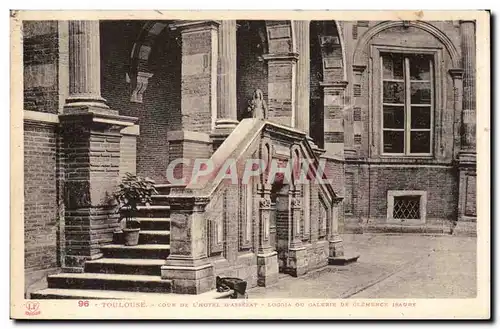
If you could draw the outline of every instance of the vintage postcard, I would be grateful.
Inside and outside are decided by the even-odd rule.
[[[488,11],[223,11],[11,11],[11,318],[18,319],[486,319],[490,318],[490,16]]]

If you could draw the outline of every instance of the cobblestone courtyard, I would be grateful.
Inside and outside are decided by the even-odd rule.
[[[264,288],[260,287],[249,290],[249,298],[473,298],[476,293],[476,238],[466,237],[409,235],[345,234],[344,240],[347,251],[355,251],[361,254],[358,262],[344,266],[330,266],[325,269],[310,273],[300,279],[282,275],[276,285]]]

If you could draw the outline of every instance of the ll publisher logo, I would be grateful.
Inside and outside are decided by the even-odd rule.
[[[37,302],[29,301],[25,304],[26,310],[25,314],[31,316],[37,315],[41,313],[39,309],[40,304]]]

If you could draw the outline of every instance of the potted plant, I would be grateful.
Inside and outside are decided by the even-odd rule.
[[[154,181],[148,178],[143,178],[127,172],[119,185],[118,190],[114,193],[114,197],[119,204],[118,210],[125,220],[125,226],[123,229],[123,236],[124,244],[128,246],[138,245],[140,229],[140,224],[136,219],[139,204],[144,203],[151,203],[151,196],[158,193],[154,186]]]

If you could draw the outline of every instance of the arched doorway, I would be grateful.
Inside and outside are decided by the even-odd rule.
[[[137,161],[137,174],[150,177],[161,183],[165,181],[165,174],[169,159],[167,132],[180,129],[181,121],[181,44],[178,32],[169,30],[170,21],[102,21],[101,28],[102,88],[102,94],[111,108],[119,110],[120,114],[137,117],[140,133],[137,137],[136,155]],[[117,35],[123,36],[117,39]]]

